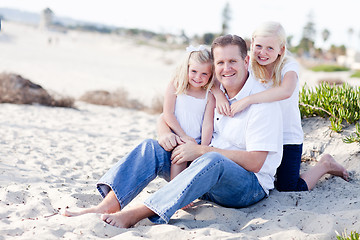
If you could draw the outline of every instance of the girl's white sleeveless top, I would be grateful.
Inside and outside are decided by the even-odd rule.
[[[283,100],[279,101],[281,107],[283,120],[283,144],[299,144],[303,143],[303,132],[301,122],[301,116],[299,108],[299,92],[300,88],[299,77],[299,64],[295,60],[291,59],[285,63],[281,71],[281,82],[283,79],[285,74],[290,71],[294,71],[298,77],[295,90],[290,98]],[[267,88],[272,88],[272,82],[267,84],[262,84]]]
[[[199,144],[201,140],[201,132],[204,115],[205,110],[207,102],[207,96],[203,99],[196,98],[185,94],[181,94],[176,96],[175,111],[175,115],[180,125],[187,135],[194,138]]]

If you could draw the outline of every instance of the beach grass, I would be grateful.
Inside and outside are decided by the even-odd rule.
[[[346,232],[345,230],[343,234],[342,232],[342,235],[339,235],[337,232],[337,239],[340,240],[358,240],[360,239],[360,235],[359,233],[355,231],[351,231],[349,236]]]
[[[331,129],[336,132],[341,132],[344,126],[351,124],[357,124],[356,132],[343,140],[346,142],[359,142],[360,132],[358,120],[360,119],[360,87],[353,87],[345,83],[341,85],[332,85],[325,82],[314,88],[309,88],[305,85],[303,86],[299,96],[299,106],[302,117],[310,117],[317,116],[330,118]]]
[[[346,67],[337,65],[318,65],[311,68],[311,70],[315,72],[332,72],[345,71],[349,71],[350,69]]]
[[[353,78],[360,78],[360,71],[357,71],[353,73],[350,77]]]
[[[144,111],[153,114],[158,114],[162,112],[163,100],[163,96],[157,96],[153,98],[149,106],[142,103],[137,100],[130,97],[128,91],[123,88],[119,88],[114,91],[107,91],[103,90],[89,91],[82,95],[78,100],[92,104],[109,106],[114,107],[122,107],[135,110]]]
[[[355,132],[348,136],[343,139],[344,142],[347,143],[351,143],[356,142],[360,143],[360,123],[356,123],[355,128],[356,129]]]
[[[71,97],[62,95],[54,91],[48,91],[41,86],[25,78],[20,75],[12,73],[0,73],[0,103],[27,104],[37,104],[54,107],[61,107],[74,108],[75,99]]]
[[[79,100],[92,104],[109,106],[114,107],[121,107],[138,110],[144,110],[145,106],[140,102],[134,99],[129,98],[129,94],[126,90],[122,88],[119,88],[113,91],[98,90],[85,92],[79,99]]]

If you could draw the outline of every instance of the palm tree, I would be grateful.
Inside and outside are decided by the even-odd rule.
[[[324,52],[324,48],[325,44],[328,39],[330,35],[330,31],[328,29],[325,29],[322,31],[323,45],[324,43],[323,47],[322,52]]]
[[[324,43],[327,41],[330,35],[330,33],[328,29],[324,29],[322,32],[322,36]]]
[[[289,49],[293,48],[292,47],[292,45],[293,35],[288,35],[286,39],[286,43],[287,43]]]
[[[315,38],[316,34],[315,24],[313,21],[313,14],[311,11],[308,15],[308,21],[304,27],[303,28],[302,37],[298,46],[300,50],[311,56],[314,49]]]
[[[229,26],[229,22],[231,19],[231,12],[229,2],[227,2],[223,10],[222,15],[223,22],[222,23],[222,35],[226,34],[227,32],[228,34]]]
[[[349,39],[348,48],[352,47],[351,46],[351,42],[352,36],[354,33],[354,29],[350,27],[347,32],[348,34]]]

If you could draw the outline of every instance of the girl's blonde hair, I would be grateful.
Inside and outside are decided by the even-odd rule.
[[[251,64],[252,70],[256,78],[262,82],[267,83],[272,80],[274,86],[279,86],[281,82],[281,71],[284,65],[288,60],[290,58],[290,54],[287,49],[286,44],[286,34],[284,29],[280,23],[276,22],[270,22],[266,22],[261,25],[254,31],[252,35],[251,54]],[[255,37],[277,37],[279,42],[280,48],[285,48],[282,54],[278,56],[274,63],[274,68],[269,79],[266,78],[266,71],[265,66],[260,65],[256,60],[254,54],[253,47],[254,49],[253,43]]]
[[[177,95],[181,94],[186,93],[186,91],[189,87],[189,83],[188,74],[190,62],[195,62],[201,64],[210,63],[211,65],[211,75],[207,84],[203,86],[204,89],[208,91],[212,87],[213,83],[213,75],[214,77],[213,70],[213,61],[212,56],[209,50],[204,48],[202,48],[204,49],[187,52],[182,62],[176,69],[174,76],[172,80],[174,84],[174,86],[176,90],[175,94]]]

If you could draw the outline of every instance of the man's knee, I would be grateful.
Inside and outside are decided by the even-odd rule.
[[[195,160],[194,162],[200,162],[207,165],[211,165],[215,163],[219,163],[224,161],[224,156],[219,153],[215,152],[208,152],[203,155]]]
[[[136,147],[131,151],[130,155],[133,156],[130,158],[134,158],[134,156],[141,156],[154,157],[155,155],[159,150],[158,151],[158,146],[159,146],[157,141],[153,139],[147,139],[142,142]]]

